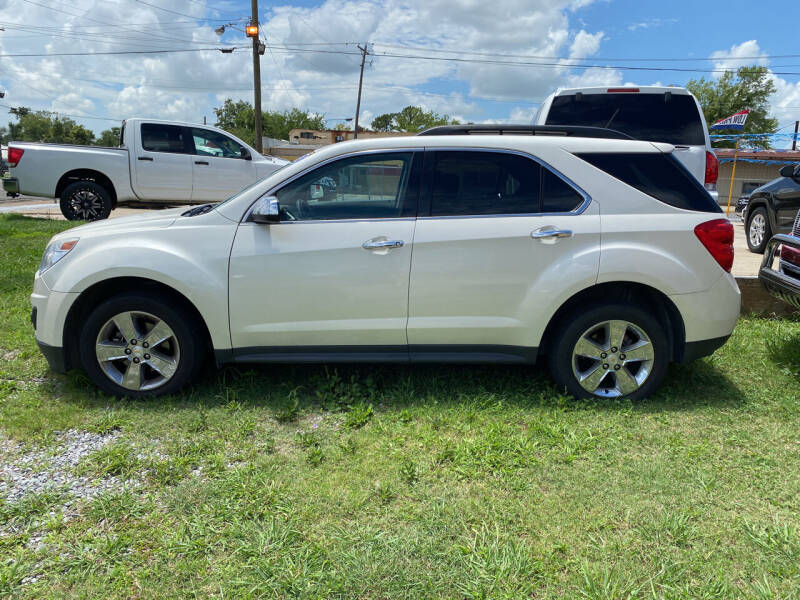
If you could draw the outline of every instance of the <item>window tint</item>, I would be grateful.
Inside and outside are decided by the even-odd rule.
[[[490,152],[455,151],[436,151],[431,200],[431,215],[438,216],[536,213],[540,211],[540,165],[533,160],[514,154]]]
[[[227,158],[241,158],[244,147],[230,138],[220,133],[210,130],[199,128],[191,128],[191,132],[194,142],[195,154],[205,156],[213,156]]]
[[[180,126],[168,125],[152,123],[142,123],[141,128],[142,148],[147,151],[178,153],[185,153],[186,151],[184,128]]]
[[[415,216],[418,184],[410,179],[413,153],[385,153],[346,158],[320,167],[285,186],[277,194],[283,220],[319,220],[403,217],[401,216]]]
[[[605,127],[626,133],[636,139],[683,145],[705,145],[702,117],[692,96],[687,95],[671,94],[667,102],[665,94],[629,93],[594,94],[582,94],[579,101],[575,94],[554,97],[545,124],[552,125],[571,125]]]
[[[576,209],[584,202],[584,197],[562,179],[546,168],[542,168],[542,212],[548,213],[552,212],[559,213],[565,213],[570,212]]]
[[[638,154],[613,153],[593,154],[585,153],[577,156],[625,183],[662,202],[678,208],[703,212],[722,212],[719,206],[708,193],[682,165],[679,161],[669,154],[656,153]]]

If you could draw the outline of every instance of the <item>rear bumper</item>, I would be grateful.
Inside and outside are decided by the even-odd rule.
[[[682,317],[684,326],[686,347],[683,354],[687,356],[696,350],[690,350],[692,344],[697,342],[701,348],[705,344],[711,344],[711,340],[720,340],[717,347],[732,334],[739,317],[741,304],[741,294],[735,279],[730,273],[724,273],[711,288],[700,292],[673,295],[669,296]]]
[[[719,348],[729,339],[730,335],[726,335],[717,338],[688,342],[685,343],[683,354],[678,362],[683,363],[687,363],[712,354]]]
[[[17,178],[11,177],[3,178],[2,181],[3,188],[7,193],[12,194],[19,194],[19,182]]]
[[[777,270],[773,268],[778,247],[789,248],[795,251],[800,251],[800,238],[792,236],[780,234],[772,237],[767,245],[758,277],[762,284],[771,295],[795,307],[800,309],[800,279],[788,270],[781,267]],[[791,264],[786,266],[791,268]]]

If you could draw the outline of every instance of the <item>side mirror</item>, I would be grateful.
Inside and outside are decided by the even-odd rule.
[[[280,223],[280,211],[278,198],[274,196],[266,196],[257,201],[251,213],[251,220],[256,223],[265,224]]]
[[[781,168],[779,172],[781,176],[786,177],[793,177],[795,172],[795,165],[788,164],[790,165],[785,165]]]
[[[241,148],[240,153],[240,158],[246,160],[252,160],[252,157],[249,151],[245,148]]]

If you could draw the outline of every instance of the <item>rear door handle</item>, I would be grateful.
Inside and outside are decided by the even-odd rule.
[[[404,246],[404,241],[400,240],[382,240],[378,241],[374,240],[368,240],[362,244],[362,248],[367,250],[380,249],[384,249],[399,248]]]
[[[198,165],[208,165],[210,164],[206,161],[193,161]]]
[[[551,226],[546,226],[530,232],[531,237],[535,239],[562,238],[568,238],[573,236],[572,230],[561,230]]]
[[[151,161],[151,163],[154,159],[152,157],[142,156],[141,156],[137,158],[140,161]]]

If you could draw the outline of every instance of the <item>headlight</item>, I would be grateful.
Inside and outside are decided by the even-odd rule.
[[[40,264],[39,270],[40,274],[44,272],[55,264],[70,252],[75,247],[78,242],[79,238],[75,238],[67,240],[52,242],[46,248]]]

